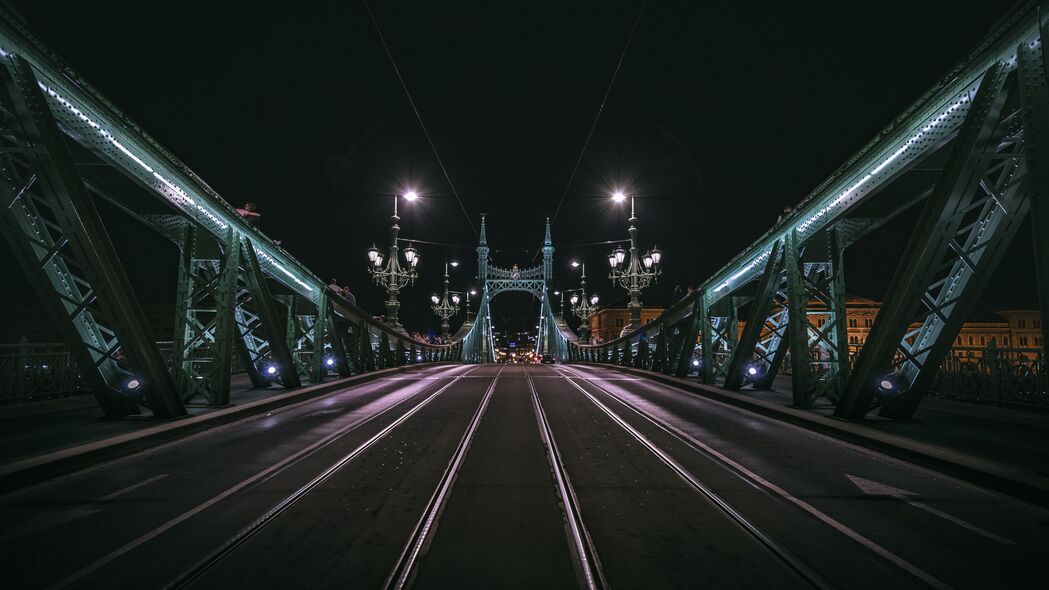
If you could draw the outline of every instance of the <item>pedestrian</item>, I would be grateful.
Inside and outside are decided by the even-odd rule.
[[[241,208],[236,209],[237,213],[241,215],[250,226],[256,227],[261,214],[257,212],[257,205],[253,202],[249,201]]]
[[[778,216],[777,220],[777,224],[782,222],[784,220],[790,215],[793,210],[791,206],[787,205],[783,209],[782,213]]]

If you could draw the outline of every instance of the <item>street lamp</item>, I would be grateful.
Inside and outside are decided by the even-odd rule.
[[[589,327],[589,319],[595,314],[599,300],[598,294],[594,293],[588,299],[586,291],[586,283],[585,264],[582,264],[582,271],[580,287],[577,294],[574,292],[570,299],[572,307],[572,311],[581,321],[586,327],[587,341],[589,341],[590,328]]]
[[[441,324],[442,336],[447,338],[450,334],[450,326],[448,320],[458,313],[458,306],[460,298],[458,293],[449,291],[449,286],[448,263],[445,263],[444,286],[442,295],[438,296],[435,292],[431,297],[433,313],[442,320]]]
[[[630,240],[629,261],[627,261],[627,251],[620,246],[607,256],[611,269],[609,277],[614,284],[618,283],[629,292],[630,299],[628,303],[629,321],[620,334],[625,334],[641,326],[640,316],[642,305],[639,298],[640,292],[656,281],[661,272],[660,267],[662,252],[654,247],[643,255],[639,255],[637,243],[637,231],[633,197],[630,197],[631,211],[629,231]],[[612,198],[616,202],[622,202],[627,197],[618,191]]]
[[[385,323],[393,329],[403,333],[405,331],[398,319],[399,304],[398,297],[400,289],[414,282],[418,275],[416,269],[420,259],[418,251],[410,245],[404,249],[403,255],[406,264],[402,267],[398,254],[399,219],[397,205],[397,195],[394,199],[394,212],[391,218],[390,243],[388,257],[373,245],[366,251],[370,264],[368,271],[376,285],[386,288],[387,294]],[[415,201],[419,196],[413,190],[402,196],[408,201]]]

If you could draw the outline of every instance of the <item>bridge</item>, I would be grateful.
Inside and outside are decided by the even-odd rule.
[[[397,288],[391,287],[387,322],[328,284],[260,229],[35,37],[20,18],[0,9],[0,229],[38,303],[63,337],[62,347],[84,397],[0,406],[2,541],[11,587],[208,587],[254,585],[289,587],[742,587],[1033,587],[1040,584],[1049,493],[1044,361],[1049,329],[1044,322],[1028,373],[1043,413],[933,399],[929,395],[963,326],[1022,227],[1033,233],[1041,318],[1049,317],[1049,66],[1049,4],[1022,1],[966,56],[763,235],[649,322],[633,315],[622,334],[603,343],[580,339],[554,307],[555,234],[548,216],[536,256],[502,267],[494,262],[487,217],[480,214],[476,248],[477,314],[440,345],[412,336],[397,323]],[[158,344],[99,209],[103,204],[132,218],[179,248],[174,340]],[[845,297],[845,251],[903,216],[916,220],[882,306],[863,347],[849,351]],[[505,292],[527,293],[539,304],[535,352],[553,364],[497,364],[493,311]],[[5,401],[47,366],[24,353],[10,367]],[[1005,373],[1015,367],[992,349],[981,357]],[[641,273],[632,211],[630,260]],[[397,273],[396,208],[389,271]],[[635,283],[629,311],[641,310]]]

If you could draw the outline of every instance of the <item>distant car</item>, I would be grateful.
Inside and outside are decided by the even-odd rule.
[[[556,364],[556,356],[548,354],[545,354],[540,356],[540,363],[545,364]]]

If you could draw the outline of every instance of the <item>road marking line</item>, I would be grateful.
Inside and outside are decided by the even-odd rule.
[[[609,394],[626,407],[657,426],[679,437],[689,444],[708,453],[732,468],[742,475],[802,509],[831,527],[935,588],[943,590],[949,590],[951,587],[899,556],[819,510],[810,504],[795,497],[782,488],[765,479],[723,454],[674,426],[661,419],[651,417],[623,401],[613,394]],[[571,376],[566,375],[566,379],[571,380]]]
[[[866,495],[887,497],[896,499],[907,503],[916,508],[923,510],[966,529],[1003,544],[1015,545],[1014,542],[953,516],[925,503],[910,498],[919,494],[849,474],[844,475]]]
[[[47,587],[52,589],[65,587],[81,579],[127,553],[150,541],[165,532],[198,514],[237,492],[279,471],[297,460],[329,443],[337,438],[401,405],[406,400],[402,400],[371,416],[363,418],[351,423],[248,478],[231,487],[219,494],[114,550],[90,564]],[[454,381],[457,377],[448,377]]]
[[[164,478],[170,474],[164,473],[118,490],[100,498],[96,503],[110,500]]]

